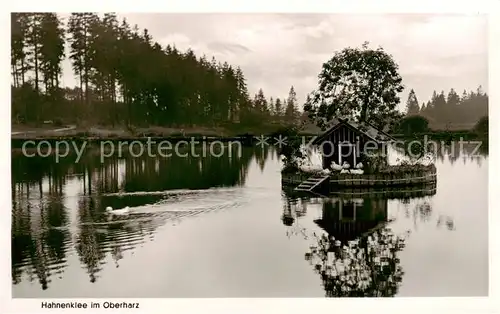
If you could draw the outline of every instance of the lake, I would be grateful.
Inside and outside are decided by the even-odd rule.
[[[244,148],[241,156],[225,154],[221,157],[107,158],[103,164],[95,154],[88,154],[76,164],[71,156],[56,163],[53,157],[30,158],[12,153],[12,290],[14,298],[119,297],[126,298],[209,297],[441,296],[487,296],[488,290],[488,155],[472,156],[467,149],[450,156],[439,155],[436,161],[438,179],[436,191],[430,196],[388,200],[382,196],[359,195],[355,198],[340,196],[296,196],[281,187],[280,160],[274,149]],[[129,215],[111,215],[104,213],[107,205],[117,209],[129,206]]]

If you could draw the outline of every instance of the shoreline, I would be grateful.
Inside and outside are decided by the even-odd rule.
[[[253,133],[248,133],[231,136],[216,136],[208,134],[200,134],[168,135],[163,136],[159,135],[144,135],[140,136],[128,135],[123,136],[113,135],[68,134],[46,135],[40,134],[38,135],[31,133],[21,135],[19,134],[11,134],[11,141],[60,141],[64,140],[85,141],[146,141],[149,139],[155,141],[180,141],[185,140],[208,141],[219,141],[228,142],[233,140],[246,141],[258,141],[260,137],[269,138],[279,138],[280,135],[288,137],[285,133],[278,132],[270,133]],[[487,138],[489,133],[479,134],[472,131],[433,131],[422,133],[416,133],[412,135],[398,134],[389,134],[396,139],[417,139],[426,136],[434,138],[444,137],[451,138],[459,138],[460,136],[470,138]],[[318,133],[299,132],[297,136],[311,137],[318,136]]]
[[[288,137],[284,129],[273,132],[265,132],[259,133],[252,130],[238,134],[226,132],[216,135],[214,130],[202,129],[172,129],[166,128],[160,129],[152,127],[141,132],[133,132],[116,129],[100,129],[96,128],[84,129],[74,126],[62,126],[57,129],[27,129],[23,132],[11,130],[11,151],[21,150],[24,144],[29,141],[35,143],[29,145],[37,145],[44,141],[52,144],[64,142],[71,142],[75,145],[81,145],[85,142],[88,147],[98,147],[108,142],[115,144],[129,145],[135,142],[156,144],[163,142],[169,142],[173,144],[181,142],[208,143],[217,141],[224,143],[238,142],[244,147],[253,147],[264,139],[270,146],[282,136],[286,139]],[[471,130],[443,131],[436,130],[412,135],[398,134],[390,134],[397,140],[406,141],[424,139],[426,135],[429,139],[447,142],[458,140],[488,140],[488,134],[479,134]],[[321,133],[303,131],[298,133],[297,136],[311,138]]]
[[[291,126],[285,125],[274,125],[257,128],[233,127],[161,127],[157,126],[145,127],[133,127],[129,128],[123,127],[92,126],[88,127],[73,125],[63,125],[59,126],[51,125],[45,125],[36,127],[25,125],[11,125],[11,139],[18,139],[76,137],[99,138],[97,139],[129,138],[131,139],[152,137],[159,138],[197,137],[222,138],[231,138],[245,136],[261,136],[259,135],[269,136],[286,133]],[[426,134],[430,135],[439,134],[475,134],[476,132],[472,129],[430,129],[428,132],[413,134],[417,136]],[[320,129],[316,127],[307,126],[297,133],[301,136],[310,136],[319,135],[323,133]],[[390,134],[394,137],[408,137],[408,134]]]

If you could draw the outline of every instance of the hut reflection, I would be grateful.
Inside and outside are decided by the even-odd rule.
[[[344,244],[348,241],[356,239],[367,232],[381,224],[387,222],[387,211],[388,203],[387,199],[359,198],[324,198],[323,203],[322,217],[313,221],[329,234],[329,238],[334,238]]]
[[[339,195],[335,197],[300,197],[288,189],[284,189],[285,198],[282,219],[287,228],[287,235],[303,235],[305,239],[313,241],[309,251],[305,253],[305,258],[313,267],[315,272],[320,275],[325,292],[327,297],[390,297],[396,295],[403,278],[404,273],[397,254],[405,247],[405,243],[412,230],[407,230],[397,235],[388,225],[391,221],[388,217],[388,198],[371,195],[357,198],[351,195]],[[424,194],[418,197],[398,199],[403,206],[406,218],[413,220],[415,230],[419,223],[427,223],[435,221],[438,228],[444,227],[448,230],[455,230],[455,225],[452,217],[445,215],[438,215],[436,220],[432,220],[432,197]],[[312,232],[300,227],[297,212],[304,206],[321,204],[319,218],[313,220],[324,232]]]
[[[327,233],[318,236],[314,234],[315,243],[310,247],[310,251],[305,254],[305,259],[313,265],[316,272],[320,275],[327,297],[388,297],[396,294],[403,275],[397,254],[404,246],[404,238],[396,236],[392,231],[385,226],[388,220],[388,200],[381,198],[327,198],[323,199],[322,217],[313,221]]]

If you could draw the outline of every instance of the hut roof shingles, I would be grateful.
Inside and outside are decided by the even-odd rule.
[[[316,144],[323,140],[333,131],[342,124],[345,124],[365,135],[371,139],[380,143],[394,141],[395,139],[391,136],[381,130],[377,129],[372,125],[368,123],[359,123],[351,120],[345,119],[335,118],[327,122],[328,129],[313,142]]]

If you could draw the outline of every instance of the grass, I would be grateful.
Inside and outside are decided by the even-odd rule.
[[[231,125],[208,127],[203,126],[177,127],[149,126],[150,127],[120,126],[78,126],[74,129],[57,132],[51,132],[51,130],[59,129],[64,127],[57,127],[53,125],[34,126],[22,125],[12,125],[12,132],[27,132],[25,133],[13,134],[10,136],[14,139],[38,138],[42,139],[49,138],[95,138],[99,139],[134,138],[143,138],[150,137],[163,138],[209,137],[223,138],[247,136],[259,136],[262,134],[271,134],[287,128],[279,124],[271,124],[253,127],[247,127],[236,124]]]
[[[38,138],[42,139],[49,138],[94,138],[98,139],[137,138],[153,137],[160,138],[207,137],[216,137],[221,138],[247,136],[255,136],[266,135],[270,136],[287,135],[287,126],[280,124],[270,124],[254,127],[246,127],[236,124],[214,127],[195,126],[193,127],[174,127],[152,126],[147,127],[105,126],[77,126],[75,129],[58,132],[51,132],[51,130],[63,128],[65,126],[46,125],[42,124],[38,126],[34,125],[28,125],[12,124],[12,132],[25,132],[27,133],[11,134],[12,139]],[[471,129],[463,130],[432,130],[428,132],[410,135],[398,134],[392,135],[397,138],[422,138],[426,135],[433,138],[442,139],[457,138],[462,137],[473,138],[479,136]],[[301,136],[313,136],[322,133],[317,129],[309,127],[297,133]]]

